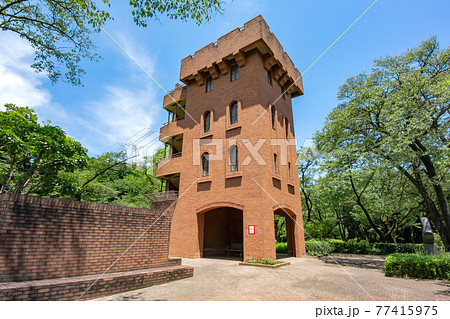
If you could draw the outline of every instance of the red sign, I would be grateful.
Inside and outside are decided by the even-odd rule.
[[[255,233],[255,225],[248,225],[248,234],[250,235],[254,235]]]

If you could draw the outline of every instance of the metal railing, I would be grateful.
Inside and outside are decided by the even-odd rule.
[[[179,199],[178,198],[178,191],[168,191],[164,192],[148,194],[144,195],[151,200],[153,202],[171,201]]]
[[[173,88],[175,89],[171,89],[171,90],[166,92],[168,96],[170,94],[171,94],[176,91],[177,87]],[[182,90],[186,88],[188,86],[184,85],[180,85],[182,89]]]
[[[179,153],[172,154],[168,154],[164,157],[159,160],[156,164],[157,169],[158,168],[161,168],[163,166],[172,159],[181,157],[182,156],[182,152],[177,152]]]
[[[177,117],[174,119],[164,123],[162,126],[163,127],[164,127],[172,123],[180,121],[186,118],[185,117],[185,116],[181,117]]]

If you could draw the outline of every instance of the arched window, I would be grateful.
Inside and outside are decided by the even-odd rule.
[[[275,110],[275,106],[272,105],[271,108],[271,116],[272,124],[272,128],[275,128],[275,121],[276,115]]]
[[[238,171],[238,147],[235,145],[233,145],[230,149],[230,171],[233,172]]]
[[[237,102],[233,102],[231,106],[230,107],[230,124],[232,125],[238,123],[238,106]]]
[[[204,153],[202,156],[202,177],[209,176],[209,155],[208,153]]]
[[[289,134],[288,136],[289,130],[289,122],[287,118],[285,118],[285,137],[288,138]]]
[[[210,113],[209,111],[204,114],[204,132],[206,133],[210,131],[211,114],[211,111]]]

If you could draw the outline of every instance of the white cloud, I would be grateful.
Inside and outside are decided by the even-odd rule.
[[[107,85],[105,88],[105,92],[101,98],[90,102],[86,105],[86,109],[91,115],[89,121],[84,120],[82,124],[94,135],[103,135],[103,142],[110,145],[124,143],[126,140],[145,128],[150,128],[154,126],[154,116],[155,111],[160,104],[155,99],[154,89],[149,85],[139,88],[128,88],[124,87]],[[96,150],[100,147],[92,145]],[[95,141],[95,136],[92,136],[92,140]]]
[[[143,147],[154,139],[159,133],[159,126],[154,121],[157,113],[161,111],[161,102],[157,98],[160,89],[146,73],[140,68],[138,64],[148,73],[153,75],[155,67],[154,61],[141,45],[133,39],[130,34],[118,33],[110,33],[113,38],[112,45],[115,50],[123,56],[127,70],[127,79],[123,79],[124,85],[105,84],[103,93],[100,97],[87,102],[85,106],[87,112],[91,114],[91,120],[83,121],[83,125],[96,134],[104,136],[104,142],[114,146],[127,142],[139,141],[136,147]],[[141,154],[150,154],[156,147],[157,143],[148,148],[142,149]],[[91,151],[96,152],[100,149],[100,145],[94,145],[95,136],[91,141]],[[136,135],[132,141],[128,139]],[[135,134],[142,130],[142,134]],[[126,52],[121,49],[120,45]],[[117,41],[118,45],[113,41]]]
[[[4,103],[13,103],[22,106],[38,107],[48,104],[51,100],[51,94],[42,85],[46,75],[35,73],[30,66],[33,60],[34,52],[29,43],[13,33],[4,32],[0,32],[0,109],[4,109]]]
[[[125,68],[125,75],[117,85],[117,79],[111,78],[98,86],[102,89],[75,106],[85,110],[81,114],[70,108],[74,105],[68,101],[62,100],[55,101],[51,93],[56,87],[45,88],[43,83],[48,82],[45,74],[37,74],[30,66],[33,62],[34,51],[28,42],[11,33],[0,32],[0,110],[4,109],[3,104],[8,103],[14,103],[21,106],[28,106],[34,108],[41,119],[50,119],[54,124],[62,127],[71,136],[82,143],[93,155],[117,149],[118,145],[125,143],[131,136],[145,128],[151,128],[156,134],[151,134],[148,130],[142,133],[149,133],[137,146],[141,147],[152,140],[159,131],[159,123],[154,123],[155,116],[161,111],[161,101],[157,98],[160,88],[115,44],[116,50],[122,54],[124,63],[119,68]],[[144,51],[140,45],[134,42],[132,37],[125,35],[119,35],[117,39],[127,52],[131,54],[146,71],[152,74],[154,70],[154,63],[152,58]],[[148,149],[143,149],[143,155],[151,154],[157,144]],[[105,81],[100,75],[99,81]]]
[[[117,46],[117,49],[124,55],[126,60],[130,63],[133,68],[139,68],[139,72],[143,72],[136,63],[137,63],[147,72],[152,75],[154,73],[155,65],[154,61],[144,49],[144,46],[140,45],[141,44],[135,42],[129,35],[121,33],[117,33],[119,34],[112,35],[115,39],[126,52],[126,53]],[[149,77],[148,81],[152,81]]]

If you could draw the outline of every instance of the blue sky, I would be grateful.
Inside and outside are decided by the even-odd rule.
[[[165,92],[136,65],[104,32],[93,36],[98,52],[104,59],[99,63],[83,63],[87,73],[83,78],[84,87],[74,87],[62,82],[53,86],[44,75],[34,73],[29,67],[33,59],[33,52],[28,43],[7,32],[0,32],[0,105],[10,102],[35,108],[42,120],[49,119],[89,149],[89,154],[94,155],[116,149],[134,134],[146,128],[157,133],[168,115],[162,108],[162,100]],[[128,1],[113,0],[110,11],[115,20],[108,22],[105,28],[160,84],[166,91],[171,90],[179,79],[180,60],[261,13],[301,73],[308,68],[374,0],[314,0],[288,1],[242,0],[226,1],[224,15],[218,15],[208,23],[198,27],[193,21],[185,23],[162,18],[149,24],[149,28],[138,28],[133,23]],[[409,0],[379,0],[303,77],[305,95],[293,100],[295,132],[299,146],[321,129],[327,113],[337,105],[336,93],[347,78],[371,69],[373,59],[401,53],[433,35],[437,36],[442,48],[450,46],[450,2],[442,0],[417,1]],[[139,136],[146,137],[140,146],[150,142],[156,135],[143,136],[144,130]],[[155,146],[146,152],[152,152]]]

